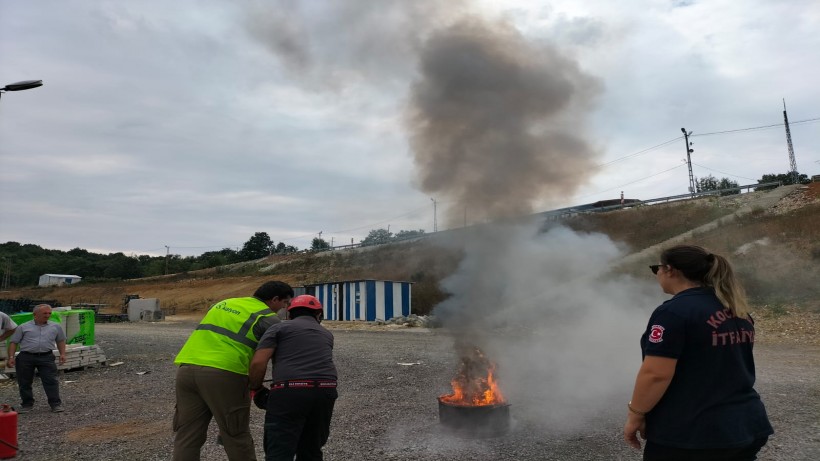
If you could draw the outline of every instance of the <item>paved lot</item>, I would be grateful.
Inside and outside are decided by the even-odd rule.
[[[445,392],[456,365],[451,339],[440,330],[390,330],[369,328],[358,330],[334,330],[341,385],[326,460],[638,460],[641,456],[621,443],[621,426],[624,415],[623,401],[612,401],[591,414],[579,415],[584,424],[568,420],[566,424],[539,421],[531,410],[540,404],[535,401],[512,401],[513,429],[503,437],[479,440],[463,439],[446,435],[438,424],[437,396]],[[66,413],[49,414],[38,380],[35,395],[39,402],[34,412],[20,416],[20,460],[169,460],[173,436],[169,427],[173,410],[174,368],[171,360],[196,323],[170,320],[162,323],[97,324],[97,340],[112,362],[122,361],[123,365],[65,373],[62,382]],[[794,346],[757,344],[759,388],[778,432],[761,455],[762,460],[820,460],[820,348],[809,345]],[[204,460],[225,460],[225,454],[215,443],[216,431],[215,426],[203,451]],[[0,402],[18,404],[17,388],[13,381],[0,383]],[[253,409],[252,417],[260,458],[263,412]]]

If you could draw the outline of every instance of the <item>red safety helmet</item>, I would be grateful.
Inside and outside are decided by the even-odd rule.
[[[287,309],[289,311],[295,308],[302,307],[315,310],[321,310],[323,309],[322,305],[319,300],[315,297],[310,295],[300,295],[293,298],[290,304]]]

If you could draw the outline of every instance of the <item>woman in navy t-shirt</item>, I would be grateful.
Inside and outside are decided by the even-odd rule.
[[[650,266],[664,292],[674,296],[653,311],[641,340],[643,362],[638,374],[624,429],[624,438],[631,446],[640,449],[637,432],[646,438],[643,460],[753,460],[773,432],[760,397],[754,389],[755,370],[752,352],[755,332],[743,291],[726,259],[696,246],[681,245],[665,250],[661,255],[661,264]]]

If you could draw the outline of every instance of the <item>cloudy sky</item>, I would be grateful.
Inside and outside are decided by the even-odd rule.
[[[607,0],[537,2],[353,0],[325,1],[20,1],[0,0],[0,84],[42,78],[44,87],[3,94],[0,104],[0,242],[13,241],[66,250],[77,247],[105,253],[174,254],[189,255],[241,245],[255,232],[266,231],[274,241],[306,248],[317,235],[336,245],[359,241],[372,229],[433,231],[434,199],[439,229],[618,197],[645,199],[687,193],[688,180],[681,126],[692,131],[694,176],[728,177],[744,186],[767,174],[790,169],[781,113],[785,97],[799,172],[820,174],[820,33],[820,3],[815,1],[643,0],[615,4]]]

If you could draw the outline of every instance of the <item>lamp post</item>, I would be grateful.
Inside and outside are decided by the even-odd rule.
[[[430,198],[433,204],[434,212],[433,231],[433,232],[437,232],[437,202],[434,198]]]
[[[8,84],[4,87],[0,88],[0,96],[2,96],[2,93],[8,91],[19,91],[26,90],[39,87],[43,85],[42,80],[28,80],[14,83]]]
[[[689,140],[689,136],[692,136],[692,131],[688,131],[684,128],[680,128],[683,134],[685,139],[687,154],[687,160],[689,176],[689,192],[693,198],[696,191],[695,183],[692,170],[691,156],[690,154],[695,151],[689,147],[693,144]]]

